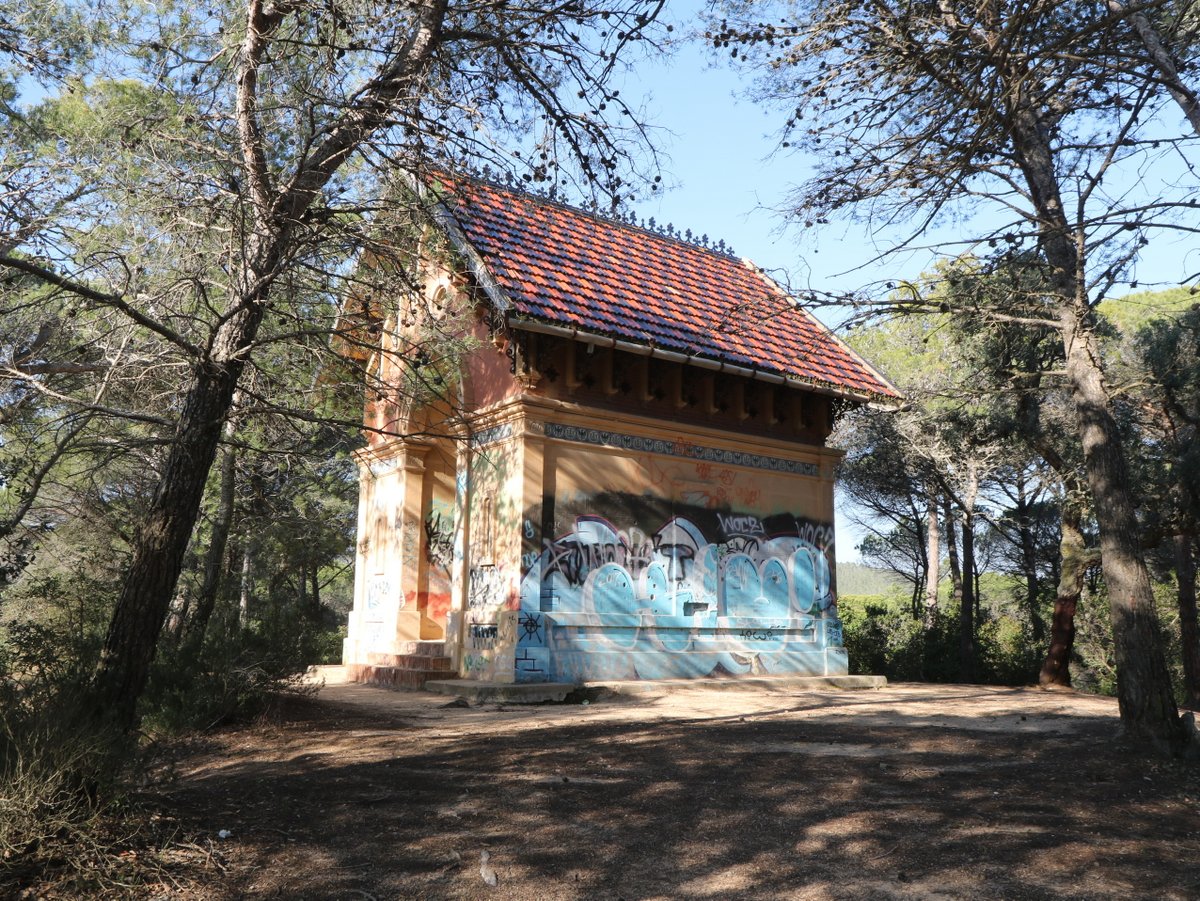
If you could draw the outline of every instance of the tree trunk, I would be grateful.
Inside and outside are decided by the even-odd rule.
[[[314,562],[310,567],[311,583],[310,599],[311,609],[311,614],[314,622],[319,623],[321,620],[321,601],[320,592],[319,569],[318,565]]]
[[[187,547],[199,511],[206,482],[243,363],[237,352],[252,340],[262,316],[262,306],[253,303],[225,322],[215,341],[212,357],[196,366],[154,498],[135,541],[133,556],[108,629],[91,687],[95,716],[128,733],[136,724],[136,704],[143,691]]]
[[[978,490],[978,478],[976,466],[968,464],[968,479],[962,499],[962,526],[961,533],[962,555],[962,594],[959,623],[960,678],[963,682],[972,683],[978,680],[975,637],[978,604],[975,556],[974,551],[974,506]]]
[[[1173,752],[1180,752],[1189,741],[1178,713],[1164,654],[1149,576],[1141,553],[1139,531],[1121,441],[1104,383],[1099,350],[1094,333],[1074,311],[1064,311],[1061,321],[1067,374],[1077,415],[1093,509],[1099,526],[1102,567],[1111,607],[1121,723],[1127,734]]]
[[[227,291],[228,306],[207,347],[196,359],[172,442],[153,499],[134,543],[133,554],[90,688],[95,717],[128,733],[136,723],[136,704],[143,690],[217,450],[223,426],[286,253],[297,250],[297,228],[320,193],[366,140],[395,120],[397,106],[416,104],[441,42],[448,0],[429,0],[415,5],[415,20],[408,35],[344,109],[316,145],[306,147],[289,179],[284,172],[274,179],[264,143],[257,96],[258,77],[272,34],[285,23],[290,5],[264,7],[260,0],[248,2],[246,26],[238,52],[235,116],[249,230],[244,238],[242,263]]]
[[[936,621],[938,610],[938,588],[940,579],[939,514],[937,492],[930,491],[929,495],[930,499],[927,516],[927,562],[924,621],[927,629],[932,627]]]
[[[298,569],[296,576],[296,591],[297,615],[304,617],[309,617],[308,582],[308,567],[307,560],[302,558],[299,562]]]
[[[193,616],[187,627],[188,641],[191,646],[197,647],[203,642],[209,621],[214,610],[224,568],[224,562],[234,511],[236,472],[236,450],[231,444],[227,444],[221,449],[220,490],[218,507],[213,523],[209,546],[205,560],[202,583],[197,597]],[[230,421],[225,427],[226,439],[232,438],[234,429]]]
[[[963,590],[962,572],[956,539],[955,520],[950,500],[947,495],[943,500],[944,522],[944,533],[952,587],[952,601],[961,606]]]
[[[960,603],[959,634],[960,678],[963,682],[972,683],[977,681],[975,636],[976,616],[975,580],[972,576],[974,564],[974,543],[972,531],[972,515],[965,514],[963,518],[962,539],[962,558],[963,564],[962,599]]]
[[[1039,685],[1046,687],[1054,686],[1071,687],[1070,663],[1075,635],[1074,621],[1086,571],[1095,558],[1086,547],[1080,523],[1082,513],[1075,504],[1065,500],[1061,516],[1060,561],[1060,577],[1057,588],[1051,625],[1049,649],[1039,675]]]
[[[171,601],[166,628],[167,637],[172,644],[178,644],[182,637],[185,630],[185,624],[191,610],[192,598],[190,593],[186,588],[177,592],[175,598]]]
[[[1037,568],[1037,551],[1032,519],[1032,506],[1027,495],[1025,481],[1023,478],[1018,488],[1018,496],[1021,518],[1018,526],[1021,545],[1021,558],[1023,573],[1026,585],[1025,599],[1030,621],[1033,640],[1040,644],[1045,636],[1045,624],[1039,608],[1039,584]]]
[[[1189,741],[1177,711],[1163,651],[1148,572],[1142,554],[1129,477],[1119,433],[1104,382],[1103,366],[1088,300],[1084,253],[1087,247],[1069,221],[1059,187],[1055,155],[1042,111],[1031,104],[1027,93],[1014,84],[1006,99],[1013,151],[1021,166],[1038,219],[1039,244],[1049,266],[1047,277],[1051,295],[1056,299],[1058,323],[1064,350],[1066,378],[1072,396],[1093,509],[1099,528],[1103,572],[1110,600],[1118,676],[1118,696],[1122,727],[1127,735],[1171,752],[1181,752]]]
[[[249,623],[252,589],[253,567],[253,541],[248,529],[243,544],[237,624],[241,629],[247,628]]]
[[[1178,589],[1182,658],[1184,673],[1185,706],[1194,709],[1200,709],[1200,631],[1197,620],[1196,574],[1192,536],[1184,531],[1176,535],[1174,540]]]

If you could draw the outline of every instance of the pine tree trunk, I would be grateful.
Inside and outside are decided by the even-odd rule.
[[[960,680],[969,684],[977,681],[975,636],[976,618],[976,590],[973,575],[975,563],[974,556],[973,515],[964,512],[962,528],[962,599],[960,605],[959,630]]]
[[[1030,200],[1038,214],[1039,244],[1048,264],[1048,295],[1056,300],[1058,325],[1064,349],[1066,380],[1072,396],[1094,514],[1099,525],[1102,566],[1110,601],[1118,679],[1118,698],[1122,726],[1127,735],[1173,753],[1182,751],[1188,740],[1176,707],[1163,651],[1150,582],[1140,546],[1138,525],[1120,436],[1104,382],[1102,358],[1092,323],[1084,256],[1087,247],[1068,220],[1059,186],[1055,155],[1041,110],[1030,104],[1028,94],[1014,89],[1007,99],[1013,148],[1027,183]]]
[[[221,433],[243,365],[234,352],[251,340],[261,318],[261,307],[251,307],[240,316],[227,320],[214,347],[214,359],[197,364],[155,495],[134,544],[134,552],[108,630],[91,687],[94,716],[126,733],[136,725],[136,704],[144,688],[200,506]]]
[[[962,523],[961,536],[962,558],[962,594],[959,623],[960,678],[963,682],[972,683],[978,680],[975,636],[978,617],[978,586],[974,548],[974,508],[978,491],[978,470],[972,462],[967,465],[968,476],[962,499]]]
[[[194,614],[187,627],[189,645],[197,648],[203,641],[218,595],[234,510],[236,473],[236,451],[232,445],[226,445],[221,452],[219,505],[213,523],[209,547],[206,555],[202,582],[196,601]],[[227,439],[232,437],[233,428],[227,423],[225,430]]]
[[[1023,480],[1019,488],[1019,498],[1021,517],[1019,529],[1023,575],[1026,586],[1025,600],[1030,620],[1032,637],[1034,641],[1040,644],[1045,636],[1045,623],[1039,608],[1039,582],[1037,568],[1037,548],[1032,524],[1031,505],[1025,489],[1025,484]]]
[[[1121,441],[1104,384],[1096,336],[1073,311],[1064,311],[1061,319],[1067,374],[1078,419],[1087,476],[1099,530],[1102,567],[1110,603],[1117,671],[1118,697],[1122,726],[1130,737],[1148,741],[1163,749],[1179,753],[1187,743],[1187,737],[1178,713],[1164,654],[1149,575],[1141,553],[1139,531]]]
[[[1060,559],[1060,573],[1051,625],[1049,649],[1039,675],[1039,684],[1045,687],[1055,686],[1071,687],[1071,678],[1069,666],[1075,637],[1074,621],[1086,571],[1094,559],[1086,547],[1080,523],[1081,513],[1078,507],[1069,501],[1064,503],[1061,518]]]
[[[937,619],[938,607],[938,588],[940,580],[940,537],[938,524],[939,514],[937,493],[932,491],[928,494],[930,499],[927,516],[927,564],[924,619],[926,628],[931,628]]]
[[[253,541],[248,531],[243,542],[237,624],[239,628],[246,629],[249,624],[252,595],[253,569]]]
[[[1184,677],[1185,706],[1194,709],[1200,709],[1200,630],[1197,619],[1196,574],[1192,536],[1181,531],[1174,539],[1176,562],[1182,657]]]
[[[961,605],[963,588],[962,573],[956,538],[955,521],[951,504],[949,497],[943,497],[944,525],[944,534],[951,579],[952,594],[951,599],[956,604]]]
[[[310,569],[311,582],[310,601],[313,621],[320,624],[322,611],[321,604],[320,586],[319,575],[319,568],[314,561]]]
[[[433,64],[447,10],[447,0],[416,4],[413,28],[379,72],[345,107],[339,119],[315,146],[306,148],[290,178],[279,177],[277,191],[264,145],[257,96],[258,77],[273,34],[286,20],[287,7],[267,9],[258,1],[250,3],[238,53],[235,113],[249,228],[244,240],[243,263],[230,286],[227,310],[208,347],[195,362],[174,437],[154,497],[134,543],[133,555],[90,688],[95,716],[128,733],[136,723],[136,704],[142,693],[199,510],[205,486],[236,389],[285,256],[297,248],[297,227],[317,197],[363,142],[393,121],[397,104],[411,104],[424,88],[423,80]]]

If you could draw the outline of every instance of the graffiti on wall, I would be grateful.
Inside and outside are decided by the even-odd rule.
[[[463,657],[463,670],[468,678],[493,679],[499,676],[511,678],[515,663],[514,657],[517,627],[517,612],[504,610],[498,613],[495,621],[487,622],[472,621],[467,624]]]
[[[497,609],[503,606],[507,598],[501,570],[493,565],[472,566],[469,572],[468,607],[473,610],[490,609]]]
[[[441,510],[434,509],[430,512],[425,521],[426,556],[432,566],[447,572],[454,558],[454,533],[452,516]]]
[[[622,530],[601,515],[579,514],[568,532],[543,542],[541,554],[524,556],[518,636],[518,676],[522,678],[667,678],[720,673],[825,671],[825,648],[840,648],[840,632],[826,551],[832,544],[832,526],[778,515],[764,518],[749,513],[693,510],[690,515],[672,515],[649,534],[634,525]]]
[[[797,535],[769,536],[760,518],[747,515],[725,517],[717,513],[722,532],[711,542],[689,518],[674,516],[649,537],[639,529],[619,530],[601,516],[578,516],[570,533],[545,542],[544,550],[527,573],[522,586],[523,610],[533,577],[538,583],[538,609],[589,612],[648,612],[669,616],[709,612],[718,616],[788,616],[792,613],[822,612],[833,605],[827,559],[817,545]]]

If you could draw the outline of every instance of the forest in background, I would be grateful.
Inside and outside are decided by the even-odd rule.
[[[979,330],[943,314],[897,319],[851,333],[851,343],[886,372],[907,396],[904,408],[890,414],[863,410],[844,417],[834,438],[847,450],[839,484],[852,503],[848,512],[867,536],[858,548],[862,565],[838,564],[839,602],[853,671],[883,674],[892,679],[1058,685],[1114,695],[1117,671],[1095,523],[1084,495],[1080,456],[1063,421],[1070,408],[1055,375],[1062,362],[1054,344],[1032,342],[1022,331]],[[1106,299],[1099,307],[1105,366],[1141,498],[1141,542],[1151,568],[1155,606],[1166,637],[1165,649],[1179,703],[1195,708],[1200,695],[1195,598],[1198,462],[1195,427],[1200,418],[1200,306],[1191,290],[1181,288]],[[971,260],[950,262],[962,285],[980,277]]]

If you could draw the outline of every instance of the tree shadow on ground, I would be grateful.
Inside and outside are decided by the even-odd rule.
[[[742,715],[641,721],[634,717],[604,719],[604,705],[529,712],[447,708],[433,715],[381,719],[316,702],[300,705],[274,731],[226,733],[225,748],[199,761],[171,792],[170,804],[195,830],[230,831],[219,898],[832,898],[1192,898],[1200,895],[1197,773],[1179,764],[1141,761],[1112,740],[1112,718],[1065,716],[1059,730],[1021,731],[1022,708],[1015,694],[1011,708],[985,721],[891,703],[884,716],[863,697],[861,713],[827,714],[821,701],[804,695],[798,703]],[[485,850],[498,883],[490,886],[480,873]]]

